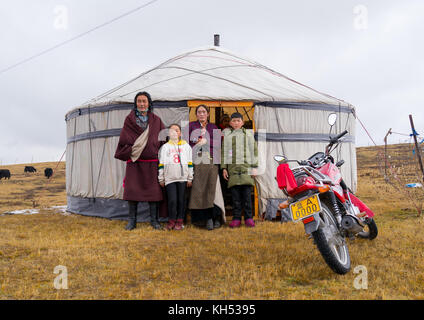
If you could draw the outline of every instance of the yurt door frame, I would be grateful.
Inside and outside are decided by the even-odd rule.
[[[254,101],[223,101],[195,100],[191,100],[186,103],[189,108],[189,116],[191,122],[192,109],[202,104],[210,108],[210,112],[211,122],[216,122],[217,125],[219,125],[219,121],[222,115],[227,111],[234,112],[240,112],[243,116],[246,125],[246,120],[251,121],[252,123],[252,128],[255,132],[255,124],[253,115],[254,113]],[[258,205],[258,194],[257,189],[255,184],[254,189],[254,214],[257,219],[258,217],[259,208]],[[231,115],[229,112],[227,114]]]

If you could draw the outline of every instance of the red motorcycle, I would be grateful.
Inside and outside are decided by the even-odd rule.
[[[352,193],[343,180],[339,169],[344,163],[343,159],[334,164],[334,158],[330,155],[338,146],[341,138],[347,134],[347,130],[333,137],[330,136],[330,141],[324,152],[317,152],[308,159],[302,161],[288,160],[283,156],[278,155],[273,157],[279,164],[276,177],[279,187],[289,199],[280,204],[279,208],[285,211],[294,222],[303,221],[306,233],[312,236],[317,247],[326,262],[333,271],[339,274],[346,274],[350,269],[350,257],[346,239],[364,238],[372,240],[377,236],[378,230],[373,218],[374,213]],[[338,116],[334,113],[329,115],[329,123],[332,128]],[[296,162],[300,165],[292,169],[288,167],[288,162]]]

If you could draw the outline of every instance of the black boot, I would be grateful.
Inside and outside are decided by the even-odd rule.
[[[130,201],[128,202],[129,210],[129,217],[127,226],[124,228],[127,230],[132,230],[136,228],[137,207],[138,203],[139,202],[134,201]]]
[[[208,231],[209,229],[209,231],[214,229],[214,223],[212,218],[209,218],[206,223],[206,227]]]
[[[154,229],[158,230],[162,230],[162,226],[160,224],[158,220],[158,203],[156,202],[149,202],[150,218],[150,223]]]
[[[214,229],[220,228],[221,226],[221,209],[218,207],[214,205],[213,210]]]

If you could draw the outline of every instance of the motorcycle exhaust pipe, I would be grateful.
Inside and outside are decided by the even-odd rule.
[[[363,227],[353,216],[349,215],[344,215],[341,222],[342,227],[348,231],[349,232],[356,234],[362,231],[363,231]]]

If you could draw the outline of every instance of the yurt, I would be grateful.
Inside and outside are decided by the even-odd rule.
[[[210,107],[210,121],[218,124],[224,115],[237,111],[243,114],[246,127],[255,131],[259,149],[259,173],[252,196],[255,206],[255,217],[275,218],[278,203],[286,197],[278,187],[275,179],[276,165],[272,155],[283,154],[290,159],[306,159],[316,152],[323,151],[329,140],[329,126],[326,119],[330,113],[338,113],[338,120],[333,129],[333,135],[348,129],[348,134],[339,148],[333,155],[336,160],[345,159],[342,169],[343,177],[350,188],[356,191],[355,109],[349,103],[317,91],[265,66],[218,46],[211,46],[193,50],[177,56],[140,75],[69,111],[65,116],[67,130],[66,173],[67,210],[78,214],[116,219],[128,219],[127,201],[122,200],[125,163],[113,158],[124,120],[133,107],[134,96],[141,91],[149,92],[153,100],[154,111],[167,126],[175,122],[183,124],[194,119],[194,108],[200,104]],[[139,206],[138,221],[149,221],[147,206]]]

